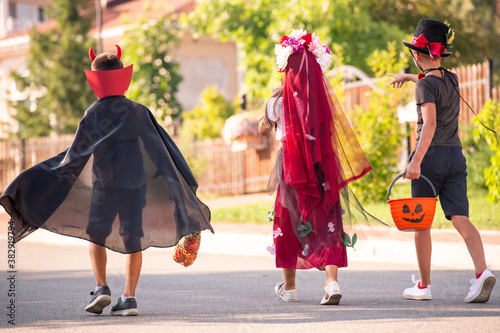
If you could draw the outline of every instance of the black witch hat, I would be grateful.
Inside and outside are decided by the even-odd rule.
[[[429,54],[433,60],[435,56],[440,57],[446,57],[452,54],[451,52],[447,52],[447,49],[451,49],[454,36],[453,30],[446,24],[440,21],[432,19],[420,19],[410,43],[403,41],[404,44],[409,48],[425,54]]]

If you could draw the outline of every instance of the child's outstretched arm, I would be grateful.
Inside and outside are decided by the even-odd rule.
[[[414,74],[388,74],[389,76],[393,77],[393,79],[389,84],[391,85],[395,88],[401,88],[405,82],[410,81],[417,83],[418,79],[418,75]]]

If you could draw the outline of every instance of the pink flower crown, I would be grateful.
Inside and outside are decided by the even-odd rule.
[[[276,44],[274,51],[277,57],[276,60],[279,72],[284,72],[287,65],[289,56],[296,51],[305,50],[310,51],[315,57],[323,72],[327,72],[326,71],[332,62],[331,52],[328,46],[321,44],[320,38],[313,33],[308,33],[302,29],[298,30],[292,29],[292,34],[283,36],[279,44]]]

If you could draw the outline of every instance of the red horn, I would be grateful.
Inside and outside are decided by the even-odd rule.
[[[121,52],[122,54],[121,49],[118,45],[115,45],[116,49],[116,55],[120,60],[121,58]]]
[[[92,62],[93,61],[94,61],[96,57],[93,51],[93,50],[92,46],[89,50],[89,56]]]

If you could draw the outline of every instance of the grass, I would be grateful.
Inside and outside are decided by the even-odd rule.
[[[500,212],[500,203],[493,204],[486,201],[487,189],[481,189],[479,190],[469,190],[470,216],[471,220],[478,229],[487,230],[500,230],[500,219],[498,215]],[[268,202],[264,203],[260,203],[212,209],[212,221],[240,223],[250,223],[267,224],[267,213],[271,208],[271,203]],[[390,225],[394,226],[389,209],[389,205],[385,202],[369,203],[363,203],[362,198],[359,198],[364,207],[368,212]],[[436,208],[436,212],[432,228],[442,229],[453,228],[451,221],[447,220],[438,201]],[[410,197],[410,183],[396,184],[391,191],[391,199],[404,198]]]
[[[265,203],[260,203],[243,205],[239,206],[211,209],[212,217],[212,221],[230,222],[237,223],[249,223],[266,224],[268,223],[267,218],[268,211],[272,209],[272,203],[267,202]]]

